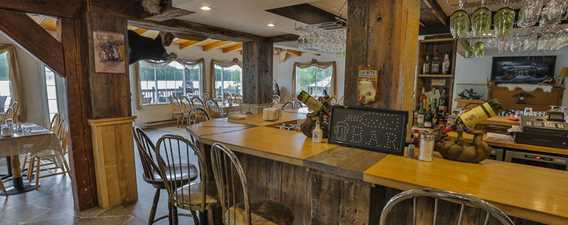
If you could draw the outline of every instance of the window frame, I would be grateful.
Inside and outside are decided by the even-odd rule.
[[[215,87],[216,78],[216,74],[215,65],[219,66],[223,68],[231,67],[236,65],[240,67],[241,71],[241,92],[243,92],[244,79],[243,68],[241,63],[238,58],[234,58],[232,61],[228,61],[214,60],[216,59],[211,60],[211,65],[210,70],[211,68],[210,79],[211,81],[209,93],[212,99],[214,99],[217,97]],[[220,99],[223,103],[225,101],[224,97],[224,93]],[[241,96],[242,98],[242,93]]]
[[[41,63],[41,69],[43,77],[43,86],[45,95],[44,96],[44,102],[46,103],[46,107],[45,108],[47,112],[47,118],[49,123],[52,119],[51,112],[49,104],[49,100],[54,100],[56,101],[57,111],[54,115],[58,113],[60,113],[61,110],[58,97],[57,94],[60,90],[58,89],[60,88],[58,84],[57,85],[57,80],[56,76],[58,76],[58,75],[54,70],[50,68],[45,64]],[[47,69],[49,69],[54,75],[54,79],[55,95],[55,99],[50,99],[48,95],[47,72],[46,68]]]
[[[13,85],[10,73],[12,72],[9,70],[12,70],[10,62],[10,50],[6,50],[4,51],[0,51],[0,54],[6,54],[6,66],[8,71],[7,72],[7,79],[8,83],[9,91],[7,98],[2,107],[5,110],[2,112],[0,112],[1,113],[3,113],[7,110],[11,103],[9,102],[13,101],[14,95]]]
[[[292,74],[292,91],[291,89],[292,96],[296,96],[298,94],[296,90],[297,88],[297,69],[295,68],[305,68],[312,67],[314,66],[322,69],[326,69],[330,67],[332,67],[331,88],[331,93],[327,93],[332,97],[336,97],[337,95],[337,65],[336,61],[334,61],[320,62],[315,59],[312,59],[312,61],[303,63],[299,62],[295,62],[293,65]]]
[[[199,96],[203,96],[205,94],[204,89],[206,87],[205,82],[205,63],[204,58],[196,59],[198,60],[184,59],[178,58],[178,59],[165,62],[158,62],[158,64],[162,64],[164,66],[169,64],[175,62],[179,63],[184,66],[182,78],[183,80],[183,86],[184,96],[186,93],[186,86],[187,76],[190,76],[187,72],[187,67],[190,66],[200,65],[199,84]],[[137,91],[136,98],[137,96],[137,109],[141,109],[143,106],[164,105],[170,105],[170,102],[163,102],[143,104],[142,100],[141,75],[141,63],[137,62],[135,66],[136,83]],[[157,82],[156,77],[156,71],[154,68],[154,81]],[[157,63],[151,62],[146,63],[152,63],[156,64]]]

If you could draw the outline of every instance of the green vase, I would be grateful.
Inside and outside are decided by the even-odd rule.
[[[492,22],[492,12],[486,7],[482,7],[478,9],[471,15],[471,21],[472,33],[474,37],[482,37],[487,35],[490,34]]]
[[[471,24],[469,15],[468,14],[465,10],[460,10],[455,11],[451,16],[450,19],[450,29],[452,34],[454,38],[464,38],[468,36],[471,28]]]
[[[510,33],[512,31],[515,19],[515,11],[509,7],[505,7],[500,9],[496,12],[494,19],[495,31],[495,36],[499,38],[503,37],[507,37]]]

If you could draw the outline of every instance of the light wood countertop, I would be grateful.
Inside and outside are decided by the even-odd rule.
[[[299,132],[283,130],[270,127],[257,127],[248,129],[213,135],[206,135],[199,138],[205,144],[210,144],[217,142],[227,145],[232,150],[243,153],[296,165],[303,165],[306,158],[319,154],[338,146],[332,144],[322,143],[314,143],[303,134]]]
[[[194,134],[198,136],[211,135],[230,132],[235,131],[251,128],[252,126],[248,125],[229,122],[226,118],[217,118],[219,119],[214,119],[196,124],[191,125],[188,127]]]
[[[229,120],[230,122],[235,123],[244,124],[254,126],[271,126],[279,124],[292,122],[300,120],[304,120],[306,118],[306,114],[294,112],[290,112],[282,111],[279,120],[273,121],[267,121],[263,120],[262,115],[263,114],[260,114],[248,115],[246,119],[240,120]]]
[[[557,148],[544,146],[524,144],[515,143],[513,137],[509,135],[497,134],[486,134],[484,139],[490,146],[497,147],[513,149],[527,151],[539,153],[544,153],[560,155],[564,156],[568,156],[568,149]],[[469,134],[464,134],[464,140],[471,141],[473,138],[473,136]],[[457,133],[453,132],[449,132],[448,135],[450,137],[457,137]]]
[[[364,172],[364,181],[371,183],[401,190],[406,190],[425,187],[451,191],[453,192],[470,194],[498,205],[510,215],[530,220],[556,225],[568,225],[568,172],[490,160],[484,161],[480,164],[470,164],[435,158],[433,162],[424,162],[397,156],[389,155]]]

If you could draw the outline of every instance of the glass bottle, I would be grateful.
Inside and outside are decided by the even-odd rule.
[[[313,97],[307,92],[303,90],[302,90],[298,96],[297,95],[297,99],[303,103],[308,107],[310,111],[315,112],[319,112],[323,110],[325,112],[329,112],[329,110],[319,101]]]
[[[443,74],[449,74],[450,70],[450,62],[449,55],[447,53],[444,55],[444,59],[442,65],[442,70]]]
[[[318,120],[316,120],[316,124],[315,127],[312,132],[312,142],[315,143],[321,143],[322,141],[323,136],[323,132],[320,126],[320,121]]]
[[[430,72],[430,59],[429,55],[427,55],[425,60],[423,64],[422,70],[422,74],[429,74]]]

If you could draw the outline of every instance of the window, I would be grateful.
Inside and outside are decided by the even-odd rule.
[[[315,97],[320,97],[326,94],[329,96],[334,96],[335,86],[335,62],[321,63],[316,61],[312,61],[311,63],[302,64],[297,62],[294,66],[294,74],[295,94],[299,94],[302,90],[306,91]]]
[[[45,83],[46,87],[46,94],[48,106],[49,119],[50,121],[54,118],[52,117],[59,112],[58,105],[57,96],[56,75],[53,71],[46,66],[44,66]]]
[[[11,95],[11,87],[9,73],[8,52],[5,52],[0,54],[0,113],[4,112],[9,106],[10,105]]]
[[[169,103],[169,96],[196,95],[200,95],[201,91],[201,78],[203,66],[203,62],[183,64],[177,61],[174,61],[164,65],[156,64],[142,61],[139,65],[140,67],[140,78],[141,104],[160,104]]]
[[[215,96],[217,99],[224,100],[226,95],[231,95],[236,99],[240,99],[242,95],[242,69],[239,64],[235,61],[230,63],[225,63],[213,62],[214,64],[215,75],[214,79],[215,83],[214,92],[215,90]]]

